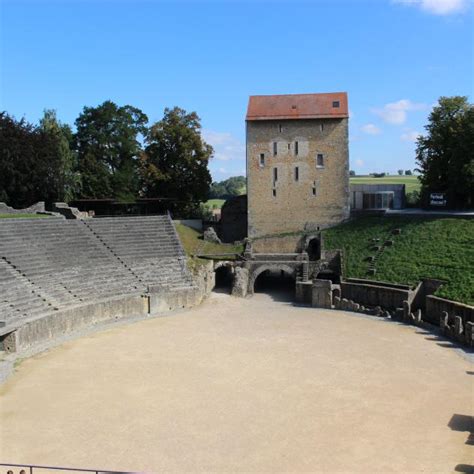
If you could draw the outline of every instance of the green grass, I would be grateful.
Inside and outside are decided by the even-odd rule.
[[[394,175],[380,178],[377,178],[369,176],[360,176],[350,177],[350,184],[406,184],[406,193],[409,193],[413,191],[419,191],[421,186],[417,176],[406,176]]]
[[[205,206],[210,208],[211,209],[218,208],[218,209],[222,208],[222,207],[226,200],[222,199],[209,199],[206,203],[205,201]]]
[[[344,272],[347,277],[363,278],[394,283],[414,285],[423,277],[437,278],[447,282],[437,291],[436,295],[442,297],[472,305],[474,304],[474,221],[468,219],[446,218],[395,217],[363,217],[324,231],[324,244],[327,249],[344,249]],[[376,265],[377,273],[372,277],[367,276],[368,263],[366,258],[375,254],[370,238],[380,238],[382,243],[389,238],[394,240],[394,245],[386,248]],[[391,235],[391,231],[396,228],[402,228],[402,235]]]
[[[19,218],[48,218],[52,217],[50,215],[42,214],[0,214],[0,219]]]
[[[217,244],[205,241],[202,238],[202,234],[193,228],[180,224],[176,224],[176,229],[188,257],[197,254],[219,254],[230,253],[239,254],[243,252],[243,245],[223,244]],[[192,263],[202,263],[196,257]],[[236,257],[224,257],[228,260]]]

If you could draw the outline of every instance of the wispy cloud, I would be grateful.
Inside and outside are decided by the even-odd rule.
[[[417,139],[420,135],[420,133],[416,131],[407,131],[400,135],[400,140],[404,142],[416,142]]]
[[[214,147],[214,159],[222,161],[226,161],[245,160],[245,145],[230,133],[226,132],[220,132],[209,130],[202,130],[202,138],[208,143]]]
[[[436,15],[448,15],[462,13],[468,10],[469,0],[392,0],[392,3],[418,7],[425,12]]]
[[[375,125],[371,123],[369,123],[362,126],[361,129],[364,133],[371,135],[377,135],[381,133],[381,129]]]
[[[357,159],[355,162],[355,164],[359,167],[365,166],[364,165],[364,161],[361,159]]]
[[[400,125],[406,122],[407,116],[407,112],[411,111],[415,111],[424,110],[427,108],[426,104],[418,103],[414,103],[407,99],[402,99],[396,102],[390,103],[383,106],[383,108],[372,108],[371,111],[376,115],[382,118],[385,122],[396,125]]]

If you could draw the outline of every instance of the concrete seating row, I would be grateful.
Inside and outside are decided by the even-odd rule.
[[[0,220],[0,321],[11,322],[19,318],[36,317],[55,310],[97,301],[120,295],[143,294],[151,287],[173,290],[193,286],[193,280],[186,264],[185,254],[169,216],[152,216],[148,217],[128,217],[100,218],[87,220],[37,219]]]

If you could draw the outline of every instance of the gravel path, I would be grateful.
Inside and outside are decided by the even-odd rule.
[[[296,307],[260,293],[247,300],[217,294],[200,307],[168,317],[147,320],[90,334],[23,361],[15,373],[0,389],[0,460],[11,462],[136,471],[212,472],[455,472],[456,466],[474,464],[471,445],[466,444],[474,400],[472,364],[416,328],[341,312]]]

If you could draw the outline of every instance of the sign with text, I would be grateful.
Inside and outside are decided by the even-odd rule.
[[[431,193],[430,196],[430,205],[433,206],[446,206],[446,201],[445,194],[443,193]]]

